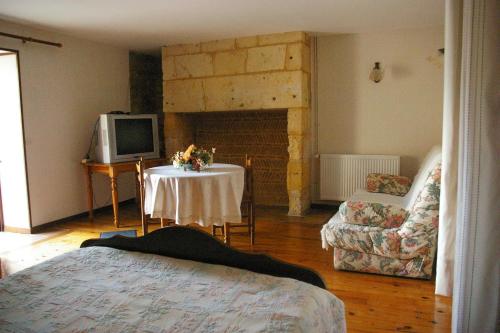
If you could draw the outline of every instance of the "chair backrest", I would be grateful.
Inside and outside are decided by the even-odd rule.
[[[245,174],[244,195],[244,199],[249,199],[253,200],[254,196],[253,183],[253,171],[252,158],[247,155],[245,155]]]
[[[425,157],[417,174],[414,178],[412,185],[408,193],[404,197],[404,206],[408,211],[412,208],[420,193],[423,189],[430,173],[441,161],[441,146],[434,146]]]
[[[435,166],[429,173],[423,187],[419,193],[411,208],[411,211],[424,210],[439,210],[440,191],[441,175],[441,164],[439,161]]]
[[[140,160],[136,162],[136,169],[138,181],[140,186],[144,186],[144,171],[145,167],[144,166],[144,161],[142,157]]]
[[[400,235],[407,237],[412,237],[419,234],[426,233],[426,234],[435,233],[438,228],[439,220],[439,207],[440,193],[441,171],[441,164],[439,161],[438,164],[430,171],[422,188],[413,204],[409,210],[410,213],[407,219],[400,229]]]

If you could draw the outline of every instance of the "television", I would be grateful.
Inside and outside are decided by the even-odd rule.
[[[96,149],[96,157],[99,162],[106,163],[110,163],[123,162],[137,160],[142,157],[146,159],[156,158],[160,158],[159,147],[158,124],[157,116],[152,114],[131,115],[125,114],[102,114],[99,118],[98,123],[99,127],[98,134],[98,139]]]

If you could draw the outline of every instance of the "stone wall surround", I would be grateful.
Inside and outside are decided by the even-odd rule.
[[[303,32],[284,33],[237,38],[190,44],[167,46],[162,48],[163,82],[163,109],[165,113],[165,140],[167,155],[185,147],[193,137],[193,129],[188,117],[182,114],[193,112],[248,111],[260,111],[280,109],[287,109],[288,136],[289,144],[288,148],[289,158],[287,169],[287,185],[289,205],[289,215],[301,216],[310,208],[310,153],[309,148],[310,144],[310,56],[308,35]]]

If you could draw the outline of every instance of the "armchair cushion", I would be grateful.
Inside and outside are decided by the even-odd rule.
[[[329,226],[327,235],[326,236],[330,244],[335,247],[370,254],[374,254],[389,257],[398,257],[400,249],[401,237],[399,236],[397,228],[389,229],[351,224],[340,222]]]
[[[378,173],[372,173],[367,175],[367,191],[372,192],[392,194],[391,195],[403,196],[407,194],[411,187],[412,182],[410,178],[402,176],[398,176]]]
[[[375,227],[361,226],[363,225],[348,224],[337,221],[339,222],[329,225],[326,235],[327,240],[333,247],[337,247],[364,253],[372,253],[373,244],[370,236],[370,232],[374,233],[383,229]]]
[[[388,228],[395,228],[401,226],[410,213],[400,206],[387,204],[376,203],[361,201],[346,201],[340,205],[339,212],[342,222],[346,223],[363,225],[375,227]]]

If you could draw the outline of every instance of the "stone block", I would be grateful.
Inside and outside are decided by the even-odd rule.
[[[279,72],[262,74],[242,75],[208,78],[204,79],[205,96],[206,104],[206,111],[226,111],[246,109],[248,110],[271,109],[283,109],[291,107],[302,107],[302,78],[303,76],[301,71],[295,71],[293,72]]]
[[[290,160],[306,159],[310,159],[311,150],[310,146],[311,142],[308,135],[288,135],[289,144],[288,148],[289,156]]]
[[[201,51],[200,45],[201,44],[198,43],[194,44],[180,44],[168,46],[164,47],[166,57],[167,56],[172,56],[189,54],[193,54],[198,53]]]
[[[278,33],[274,34],[262,35],[258,36],[258,45],[267,45],[285,43],[301,42],[305,43],[309,41],[308,40],[306,33],[302,32],[287,32],[283,33]]]
[[[286,70],[302,70],[310,73],[310,51],[309,47],[302,43],[287,44],[286,62],[285,66]]]
[[[306,135],[303,142],[304,146],[303,147],[303,155],[304,159],[309,159],[307,160],[312,161],[313,157],[312,150],[313,152],[312,146],[312,142],[311,135]]]
[[[309,108],[288,108],[288,135],[304,135],[310,133],[310,116],[311,116]]]
[[[176,56],[174,60],[175,66],[175,74],[176,78],[184,78],[212,76],[214,74],[213,67],[213,59],[211,54],[201,53],[202,54],[184,55],[180,56]]]
[[[307,188],[302,191],[300,199],[300,204],[301,212],[302,216],[307,214],[311,207],[311,192],[310,188]]]
[[[304,136],[298,135],[289,135],[288,138],[289,142],[288,149],[290,160],[299,160],[303,158],[304,144],[303,142]]]
[[[305,72],[300,72],[302,73],[301,84],[301,95],[300,93],[301,101],[301,105],[308,107],[310,106],[310,74]]]
[[[305,189],[301,191],[298,190],[288,191],[289,201],[289,209],[288,216],[304,216],[309,211],[311,202],[309,190]]]
[[[162,63],[163,79],[166,80],[171,80],[176,78],[174,56],[165,56]]]
[[[214,75],[225,75],[240,74],[245,72],[245,66],[247,55],[246,50],[232,50],[234,51],[221,52],[214,54]]]
[[[201,51],[204,52],[213,52],[231,50],[235,49],[235,39],[224,39],[222,40],[218,40],[206,42],[202,42],[201,45]]]
[[[168,133],[169,133],[168,137],[172,137],[172,136],[176,135],[177,131],[176,130],[178,126],[177,121],[177,116],[179,116],[175,113],[165,113],[164,120],[164,128],[167,134]]]
[[[164,112],[197,112],[205,110],[203,86],[203,81],[200,79],[187,79],[183,80],[164,81]]]
[[[258,72],[276,70],[283,70],[285,66],[286,45],[272,45],[274,46],[257,47],[248,49],[247,72]]]
[[[309,159],[296,159],[292,160],[290,156],[287,168],[287,187],[288,191],[297,190],[301,190],[309,187],[310,183],[310,164]]]
[[[182,146],[180,142],[177,138],[169,136],[170,133],[166,130],[165,131],[165,151],[167,159],[168,162],[170,158],[175,152],[180,151]]]
[[[246,37],[238,38],[236,40],[236,47],[239,48],[243,48],[254,47],[258,45],[258,37],[256,36],[248,36],[250,37]]]

